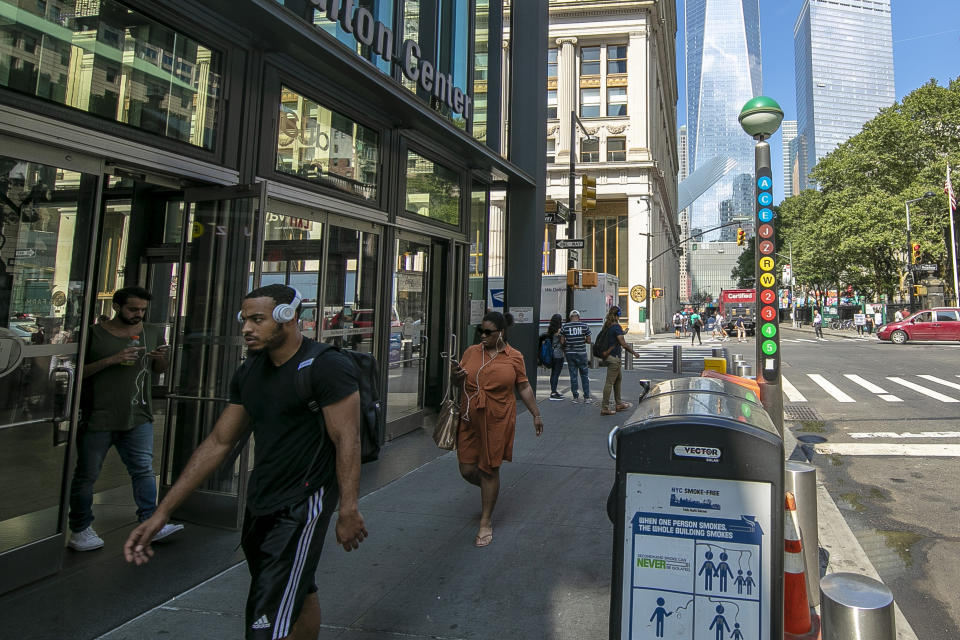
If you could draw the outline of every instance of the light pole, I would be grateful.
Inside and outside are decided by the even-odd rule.
[[[925,194],[917,198],[911,199],[905,201],[906,215],[906,262],[908,273],[911,275],[908,294],[909,294],[909,312],[913,313],[915,307],[914,292],[914,285],[916,284],[915,269],[912,265],[911,259],[912,255],[911,230],[910,213],[910,204],[917,202],[929,197],[933,197],[937,194],[928,190]]]
[[[776,132],[783,118],[783,111],[774,99],[764,96],[758,96],[745,103],[740,113],[738,119],[745,132],[757,141],[755,146],[756,226],[756,257],[755,268],[757,292],[757,328],[756,347],[757,381],[760,387],[762,403],[779,431],[783,434],[783,401],[781,387],[779,317],[776,278],[773,272],[775,261],[776,241],[772,206],[773,202],[773,185],[769,145],[765,140]]]
[[[580,120],[575,111],[571,110],[570,115],[569,185],[568,198],[569,219],[567,223],[566,238],[572,240],[575,236],[575,225],[576,215],[575,211],[576,191],[576,137],[577,125],[586,135],[586,140],[593,140],[594,136],[588,132]],[[568,283],[566,294],[566,311],[565,318],[569,319],[570,314],[574,307],[574,290],[572,285]],[[568,272],[576,267],[572,249],[567,249],[568,255]]]

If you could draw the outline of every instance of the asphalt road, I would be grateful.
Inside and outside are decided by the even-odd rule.
[[[812,334],[785,329],[781,337],[786,419],[811,461],[817,466],[829,492],[920,639],[952,640],[960,636],[960,591],[956,588],[960,562],[956,552],[960,538],[960,497],[956,467],[960,453],[960,343],[910,343],[900,346],[869,339],[848,339],[834,333],[821,342],[811,340]],[[752,339],[743,345],[731,340],[723,345],[753,361],[755,347]]]

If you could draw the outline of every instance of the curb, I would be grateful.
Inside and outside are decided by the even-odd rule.
[[[829,558],[825,573],[850,572],[864,575],[883,582],[875,568],[823,483],[818,472],[817,476],[818,536],[818,544],[829,553]],[[897,640],[918,640],[917,635],[894,600],[894,611],[896,622]],[[784,428],[784,443],[786,452],[793,452],[798,447],[798,442],[789,428]]]

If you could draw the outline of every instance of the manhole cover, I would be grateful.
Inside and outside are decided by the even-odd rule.
[[[791,420],[799,420],[803,421],[807,420],[814,421],[819,421],[823,419],[812,409],[808,406],[804,405],[788,404],[784,406],[784,418]]]

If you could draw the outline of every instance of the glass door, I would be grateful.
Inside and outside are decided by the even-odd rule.
[[[77,380],[78,356],[85,341],[85,316],[90,306],[86,284],[91,269],[89,261],[92,229],[96,228],[102,162],[42,149],[33,145],[0,137],[0,252],[0,488],[0,594],[59,570],[64,550],[65,509],[64,488],[67,484],[70,441],[77,425]]]
[[[251,281],[246,275],[253,265],[254,281],[260,277],[261,259],[253,254],[253,239],[257,234],[256,215],[264,198],[264,183],[231,187],[188,189],[184,191],[184,224],[171,289],[175,297],[171,368],[167,388],[167,427],[161,467],[160,490],[164,493],[176,481],[196,447],[209,434],[228,401],[229,382],[244,353],[235,315]],[[241,521],[247,481],[252,462],[252,452],[245,442],[239,444],[231,457],[206,480],[182,505],[176,514],[178,518],[207,525],[237,528]]]
[[[389,363],[387,389],[387,438],[391,439],[420,427],[424,400],[428,330],[431,253],[431,239],[399,232],[395,244],[392,284],[392,317],[397,318],[398,357]]]

